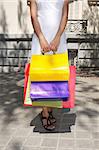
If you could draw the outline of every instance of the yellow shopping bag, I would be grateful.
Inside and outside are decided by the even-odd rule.
[[[59,54],[47,55],[33,55],[30,61],[30,71],[29,73],[31,82],[32,81],[68,81],[69,79],[69,74],[70,74],[69,70],[68,53],[68,52]]]

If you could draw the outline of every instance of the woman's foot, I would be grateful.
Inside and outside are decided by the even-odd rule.
[[[49,116],[45,116],[42,111],[41,114],[41,120],[43,127],[47,130],[51,131],[55,129],[55,125],[52,124],[50,119]]]
[[[55,117],[53,116],[52,111],[47,112],[49,113],[49,118],[51,122],[51,123],[55,123],[56,121]]]

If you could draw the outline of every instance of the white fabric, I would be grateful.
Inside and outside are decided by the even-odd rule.
[[[59,28],[59,27],[61,20],[62,14],[62,10],[64,2],[64,0],[36,0],[38,9],[38,20],[40,24],[42,31],[45,37],[49,43],[52,41],[56,34]],[[33,34],[32,43],[31,54],[29,55],[37,54],[41,54],[41,49],[38,38],[35,33]],[[58,48],[57,53],[62,53],[66,51],[67,50],[66,37],[65,32],[64,32],[61,37],[61,40]],[[48,52],[48,54],[50,54],[53,52]]]

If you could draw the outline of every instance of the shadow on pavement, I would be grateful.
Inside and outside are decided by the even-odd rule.
[[[30,115],[34,113],[34,114],[36,113],[35,109],[31,109],[31,111],[27,106],[27,108],[23,106],[23,88],[22,86],[18,86],[17,83],[18,82],[24,79],[24,75],[23,74],[19,74],[17,75],[14,73],[6,74],[7,73],[3,74],[0,74],[0,115],[2,116],[0,122],[2,122],[4,128],[8,127],[9,124],[18,124],[20,120],[21,123],[21,120],[25,120],[25,122],[27,117],[28,119]],[[21,119],[20,117],[21,115]]]
[[[32,117],[33,121],[35,127],[34,132],[46,133],[46,132],[43,128],[41,122],[39,118],[39,114],[37,117],[38,112],[36,108],[30,108],[26,107],[26,109],[23,105],[23,88],[21,85],[17,85],[17,83],[18,83],[24,79],[24,75],[22,74],[20,74],[16,75],[15,73],[3,74],[0,74],[0,118],[1,116],[0,123],[4,130],[8,127],[8,125],[17,125],[23,124],[23,126],[29,126],[29,124]],[[87,120],[92,124],[93,122],[98,123],[98,122],[94,121],[98,119],[99,108],[98,110],[99,105],[98,92],[99,94],[98,81],[99,80],[98,78],[93,80],[88,78],[80,79],[77,79],[76,94],[77,92],[76,101],[76,112],[79,122],[83,129],[87,128],[89,126],[83,120],[83,118]],[[71,131],[70,127],[75,124],[76,115],[65,112],[67,110],[61,109],[55,109],[54,112],[54,114],[57,120],[56,130],[53,132],[69,132]],[[93,83],[89,84],[91,80],[92,82]],[[97,87],[96,85],[97,82]]]
[[[33,132],[46,133],[60,133],[71,132],[71,126],[74,125],[75,125],[76,118],[76,114],[75,113],[69,114],[66,113],[70,110],[67,109],[66,108],[64,113],[64,109],[55,109],[53,113],[56,119],[56,126],[55,130],[51,131],[48,131],[43,128],[40,118],[40,114],[35,117],[31,122],[30,124],[35,127],[33,130]]]

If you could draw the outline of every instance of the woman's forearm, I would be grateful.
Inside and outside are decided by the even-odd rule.
[[[68,0],[65,0],[64,3],[63,9],[62,16],[59,28],[57,33],[56,36],[60,36],[60,38],[65,29],[68,19],[68,10],[69,12]]]
[[[37,6],[35,0],[31,0],[30,6],[31,20],[34,30],[34,31],[40,40],[41,37],[42,39],[43,34],[38,20],[37,15]]]
[[[34,18],[36,19],[32,19],[31,17],[33,28],[34,28],[34,32],[35,32],[39,39],[43,37],[41,36],[44,36],[41,30],[40,23],[39,25],[38,19]]]

